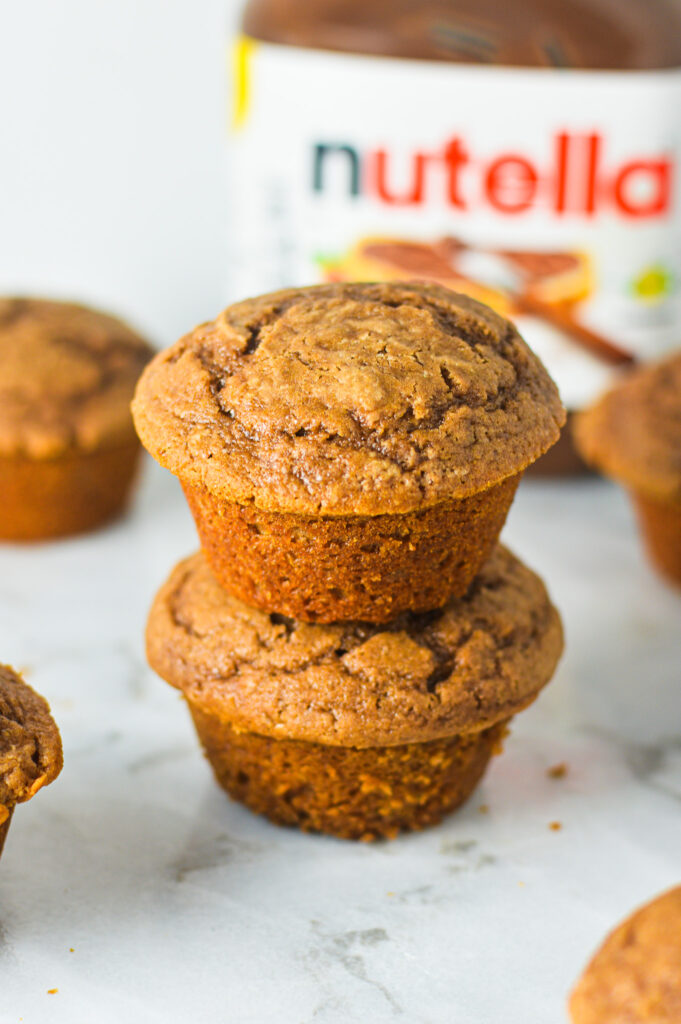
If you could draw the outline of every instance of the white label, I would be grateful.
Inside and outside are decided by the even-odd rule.
[[[482,67],[346,55],[239,40],[236,53],[237,82],[230,167],[231,218],[229,228],[232,257],[228,291],[234,299],[282,287],[333,280],[432,279],[474,295],[513,319],[554,377],[569,408],[579,408],[603,390],[619,367],[658,356],[681,343],[681,211],[680,206],[681,72],[593,72]]]

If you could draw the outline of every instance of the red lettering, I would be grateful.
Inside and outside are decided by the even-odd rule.
[[[469,163],[469,155],[460,138],[456,137],[449,142],[444,151],[444,161],[448,170],[448,197],[450,204],[462,210],[466,209],[467,205],[461,193],[460,186],[460,173],[463,167]]]
[[[451,136],[439,151],[395,155],[383,148],[371,151],[363,158],[359,150],[344,143],[316,145],[313,169],[313,189],[324,192],[326,185],[322,172],[328,154],[341,153],[351,173],[349,191],[352,196],[360,194],[362,184],[368,193],[389,206],[416,207],[435,199],[445,200],[449,206],[463,212],[469,211],[476,198],[502,215],[516,216],[536,208],[540,200],[545,214],[578,215],[594,218],[607,210],[626,218],[644,219],[665,215],[672,206],[675,168],[672,157],[637,158],[615,167],[607,165],[607,140],[598,132],[583,134],[564,131],[553,136],[548,165],[537,166],[531,159],[516,152],[504,152],[488,162],[477,159],[460,135]],[[440,189],[438,197],[432,194],[435,188]],[[467,195],[467,183],[474,191]]]
[[[538,175],[533,165],[523,157],[509,153],[498,158],[487,169],[485,183],[486,195],[491,205],[500,212],[508,214],[517,214],[523,212],[532,206],[536,195],[538,180]]]
[[[388,153],[384,150],[376,150],[373,160],[374,168],[374,183],[377,194],[386,204],[404,206],[421,204],[424,200],[425,182],[425,168],[432,157],[422,153],[415,153],[412,158],[412,179],[410,187],[405,194],[399,196],[391,193],[388,188],[387,177]]]
[[[556,162],[557,166],[556,181],[556,188],[555,209],[557,213],[565,213],[567,205],[568,154],[570,137],[565,133],[560,133],[556,138]]]
[[[614,180],[613,193],[616,206],[625,215],[632,218],[643,218],[661,215],[669,210],[671,197],[671,164],[669,160],[652,161],[638,160],[623,165]],[[642,195],[636,196],[636,188],[642,190]]]
[[[587,171],[586,180],[585,211],[590,217],[596,213],[597,188],[599,177],[598,173],[600,153],[601,138],[598,134],[594,134],[587,137],[586,141],[587,147]]]

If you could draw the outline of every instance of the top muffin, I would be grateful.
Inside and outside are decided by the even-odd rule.
[[[133,331],[118,319],[75,304],[29,298],[0,298],[0,455],[36,458],[53,458],[74,450],[85,451],[132,441],[135,437],[129,407],[136,380],[154,350]]]
[[[635,371],[590,409],[579,416],[575,424],[576,440],[585,459],[606,474],[654,498],[664,501],[681,501],[681,351],[660,362]]]
[[[0,665],[0,826],[6,820],[15,804],[29,800],[41,787],[55,780],[62,767],[62,752],[60,736],[45,700],[31,689],[10,667]]]
[[[233,305],[212,322],[202,325],[153,360],[140,380],[132,409],[140,438],[152,455],[189,485],[205,486],[218,497],[281,512],[334,515],[404,513],[483,490],[524,469],[557,440],[565,415],[554,383],[511,324],[474,300],[436,285],[394,284],[335,284],[281,291]]]
[[[575,1024],[678,1024],[681,1019],[681,886],[665,893],[639,910],[611,933],[593,959],[572,994],[570,1002],[571,1017]]]

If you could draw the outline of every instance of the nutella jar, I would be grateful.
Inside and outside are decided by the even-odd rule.
[[[231,163],[231,298],[315,281],[416,279],[436,281],[480,299],[514,321],[557,381],[565,404],[574,411],[593,401],[622,369],[681,345],[681,0],[320,0],[304,5],[289,0],[249,0],[235,49]],[[577,463],[567,442],[543,463],[551,471],[571,470]]]

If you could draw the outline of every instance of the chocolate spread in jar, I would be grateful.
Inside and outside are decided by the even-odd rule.
[[[292,0],[249,0],[243,19],[243,31],[253,38],[274,43],[363,54],[516,67],[543,67],[622,70],[676,68],[681,64],[681,17],[671,0],[449,0],[317,0],[313,3],[297,3]]]
[[[511,317],[554,375],[568,407],[576,410],[594,399],[624,367],[662,354],[681,339],[681,224],[678,189],[681,84],[681,5],[671,0],[316,0],[312,5],[281,0],[249,0],[237,60],[236,161],[239,201],[233,224],[238,270],[233,286],[235,294],[319,280],[426,279],[469,293]],[[572,472],[580,464],[567,436],[539,465],[548,473]]]

